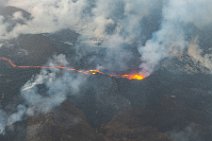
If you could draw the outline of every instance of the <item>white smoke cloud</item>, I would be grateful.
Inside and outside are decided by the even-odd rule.
[[[2,110],[0,110],[0,134],[3,134],[5,132],[5,128],[7,125],[7,114]]]
[[[168,57],[172,57],[170,55],[173,50],[178,50],[176,51],[182,52],[184,48],[188,46],[188,44],[189,40],[186,40],[185,36],[187,31],[183,27],[190,24],[195,26],[198,28],[203,28],[212,24],[212,16],[208,13],[212,12],[212,5],[210,0],[194,0],[196,1],[190,0],[170,0],[164,5],[163,12],[163,16],[161,24],[161,29],[155,33],[153,35],[152,39],[148,40],[145,44],[145,46],[140,47],[140,53],[142,54],[142,58],[143,64],[140,66],[142,67],[150,73],[153,72],[160,62],[162,60]]]
[[[141,47],[139,50],[142,55],[142,59],[143,63],[141,66],[143,68],[148,72],[151,73],[157,68],[154,67],[158,66],[160,61],[167,57],[170,57],[172,53],[172,52],[176,51],[181,52],[186,45],[186,41],[184,38],[183,32],[181,28],[174,25],[173,24],[175,23],[169,22],[164,22],[166,23],[162,23],[162,26],[160,31],[156,32],[153,36],[153,38],[147,41],[145,45],[146,46]]]
[[[184,27],[189,25],[193,25],[200,30],[212,24],[212,0],[125,0],[89,0],[31,0],[9,0],[8,3],[5,1],[0,1],[0,3],[20,8],[31,14],[31,19],[25,20],[25,24],[18,24],[10,31],[7,30],[10,24],[6,21],[4,16],[0,16],[0,40],[5,39],[10,39],[22,34],[52,33],[64,29],[69,29],[74,30],[81,35],[80,40],[80,44],[87,46],[94,46],[98,45],[119,51],[123,48],[125,44],[136,46],[141,54],[141,61],[143,62],[140,67],[149,75],[157,68],[161,60],[173,56],[173,52],[181,53],[185,48],[189,46],[190,41],[185,36],[187,31]],[[77,92],[81,83],[84,81],[84,78],[79,76],[77,77],[64,73],[61,78],[57,79],[57,71],[49,73],[48,71],[43,70],[35,79],[28,82],[22,89],[22,95],[29,107],[26,107],[26,112],[28,115],[32,115],[37,112],[45,113],[62,103],[67,97],[71,89],[72,94]],[[145,17],[156,15],[155,10],[162,2],[163,5],[161,11],[162,11],[162,15],[160,23],[160,29],[154,33],[150,39],[144,42],[141,41],[141,35],[144,27],[141,24]],[[211,63],[209,55],[201,56],[201,50],[195,46],[191,46],[188,50],[189,55],[194,59],[198,61],[206,67],[209,68]],[[20,120],[24,112],[24,108],[18,108],[17,113],[10,116],[9,124],[15,122],[14,118]],[[121,59],[128,55],[131,56],[131,53],[125,53],[118,56],[115,53],[107,56],[113,57],[117,60],[124,63]],[[37,86],[40,84],[45,84],[48,89],[47,90],[45,95],[39,93]],[[3,122],[7,116],[2,116],[0,119],[0,128],[4,128],[7,124]],[[14,19],[24,19],[23,15],[16,13],[13,16]],[[65,66],[67,63],[63,57],[60,57],[58,63],[65,62]]]
[[[106,0],[108,1],[100,0],[91,0],[93,1],[79,0],[75,1],[69,0],[60,0],[62,1],[54,0],[41,1],[17,0],[10,0],[8,5],[18,7],[30,13],[32,18],[33,19],[24,22],[27,24],[19,24],[15,26],[11,32],[4,31],[1,38],[11,38],[16,37],[21,34],[28,33],[36,34],[37,33],[52,33],[62,29],[69,29],[74,30],[81,35],[80,40],[80,46],[99,46],[106,48],[115,48],[113,56],[117,56],[115,59],[117,63],[120,68],[127,68],[122,56],[131,54],[123,51],[123,46],[129,45],[138,46],[140,43],[142,31],[141,23],[144,17],[145,17],[152,13],[155,9],[163,0],[152,0],[148,1],[144,0],[136,0],[133,2],[129,0]],[[112,62],[110,65],[109,63],[104,65],[108,67],[112,66]],[[120,55],[120,52],[115,52],[121,49],[123,54]],[[111,60],[108,57],[107,60]],[[106,56],[109,57],[113,55]]]
[[[4,7],[7,3],[7,0],[0,0],[0,7]]]
[[[0,134],[3,134],[5,132],[5,128],[12,125],[17,122],[22,121],[25,116],[32,116],[38,114],[48,113],[50,111],[54,108],[58,106],[66,100],[68,96],[76,94],[80,91],[80,86],[87,81],[85,76],[83,76],[66,72],[62,72],[58,70],[51,70],[51,72],[48,70],[42,70],[34,79],[30,80],[22,87],[21,92],[21,96],[23,97],[24,103],[21,103],[23,104],[17,106],[17,110],[13,113],[5,112],[7,111],[0,110]],[[64,56],[65,55],[58,55],[53,58],[48,64],[52,65],[56,65],[60,63],[62,61],[63,65],[67,64],[67,62]],[[46,91],[44,92],[40,92],[38,87],[40,86],[38,85],[42,85],[46,87]]]
[[[26,111],[26,107],[23,105],[18,105],[17,107],[17,111],[14,113],[13,113],[8,117],[7,122],[7,126],[13,125],[15,123],[22,120],[23,117]]]
[[[77,2],[66,0],[59,1],[53,0],[42,1],[16,0],[11,0],[8,5],[18,7],[23,9],[30,13],[33,19],[27,22],[26,25],[19,25],[14,28],[14,30],[7,36],[16,36],[23,33],[44,33],[49,32],[51,33],[59,30],[65,28],[73,28],[73,29],[77,26],[74,26],[80,24],[81,18],[82,20],[83,10],[87,8],[86,7],[87,2],[85,0],[75,1]]]
[[[112,38],[117,34],[123,38],[128,41],[132,39],[138,38],[138,34],[140,27],[140,22],[144,16],[148,15],[160,1],[151,1],[137,0],[132,3],[131,1],[127,0],[115,0],[117,1],[110,0],[106,1],[100,0],[91,1],[81,0],[74,1],[68,0],[63,0],[59,1],[55,0],[37,1],[21,0],[10,0],[8,5],[18,7],[25,10],[30,13],[33,19],[29,21],[26,25],[17,25],[11,33],[7,33],[7,37],[15,37],[20,34],[27,33],[37,33],[50,32],[50,33],[66,28],[73,29],[77,32],[81,34],[92,38],[96,38],[108,40]],[[108,35],[108,28],[115,28],[113,32],[113,36]]]
[[[175,51],[182,52],[185,47],[187,47],[189,41],[185,37],[186,32],[183,27],[190,24],[195,26],[200,29],[212,25],[212,17],[210,13],[212,12],[212,4],[211,0],[165,0],[167,1],[161,0],[137,0],[133,1],[127,0],[106,0],[108,1],[100,0],[90,0],[92,1],[80,0],[73,1],[71,0],[59,0],[61,1],[53,0],[38,1],[22,0],[9,0],[8,5],[18,7],[30,13],[33,18],[21,26],[21,24],[16,25],[12,31],[8,32],[6,27],[7,23],[1,23],[5,26],[0,26],[2,32],[0,36],[3,38],[9,38],[18,36],[19,34],[30,33],[42,33],[46,32],[51,33],[59,30],[68,28],[76,31],[76,32],[81,34],[81,42],[89,46],[93,46],[100,45],[104,47],[119,48],[126,44],[132,44],[136,42],[135,46],[137,46],[142,56],[143,63],[141,66],[146,72],[152,73],[161,61],[167,57],[170,57],[170,52]],[[154,14],[155,10],[161,3],[163,4],[161,24],[160,30],[154,33],[152,39],[150,39],[143,44],[140,40],[142,31],[144,27],[141,26],[141,22],[145,16],[149,16]]]
[[[168,6],[167,4],[167,8],[164,9],[164,18],[167,20],[184,22],[185,23],[190,23],[195,25],[200,28],[207,26],[212,24],[212,16],[208,13],[211,13],[212,11],[212,1],[210,0],[170,0]]]
[[[0,110],[0,134],[5,134],[5,128],[12,125],[17,122],[22,120],[24,115],[25,115],[26,109],[27,108],[23,105],[18,105],[17,107],[17,111],[11,114],[10,114],[4,110]]]
[[[205,68],[207,68],[211,73],[212,71],[212,54],[204,54],[202,49],[200,48],[198,44],[197,39],[193,41],[189,44],[188,50],[188,54],[192,59],[193,61],[199,65],[200,65]]]
[[[24,0],[10,0],[7,5],[7,1],[1,0],[0,3],[1,6],[6,5],[14,6],[23,9],[31,14],[32,19],[26,20],[20,12],[14,13],[13,18],[16,20],[21,19],[25,21],[25,24],[17,24],[11,31],[7,31],[11,24],[6,21],[4,16],[0,16],[0,39],[8,39],[16,37],[21,34],[52,33],[67,28],[73,30],[81,34],[81,44],[87,46],[95,46],[99,44],[103,47],[113,49],[117,52],[107,54],[109,61],[114,60],[119,60],[121,68],[126,68],[123,61],[126,56],[129,58],[133,55],[120,49],[126,44],[132,44],[136,46],[142,56],[141,59],[142,63],[140,67],[144,69],[146,75],[151,74],[158,66],[161,60],[173,56],[173,52],[181,53],[184,49],[188,47],[188,54],[192,59],[212,71],[212,56],[209,54],[203,55],[203,52],[197,42],[191,42],[185,36],[187,31],[183,26],[192,25],[200,30],[212,24],[212,0],[169,0],[165,1],[161,0],[106,0],[93,0],[89,1],[85,0]],[[59,71],[50,71],[42,70],[40,74],[25,84],[21,90],[21,95],[25,101],[22,105],[18,105],[16,111],[12,114],[2,110],[0,112],[0,133],[4,133],[6,127],[22,120],[26,116],[32,116],[36,114],[48,112],[66,100],[68,96],[79,92],[80,86],[85,82],[86,78],[81,76],[65,73],[58,77],[58,75],[61,75]],[[140,40],[143,29],[141,23],[144,17],[153,14],[154,10],[160,3],[163,3],[160,29],[153,34],[151,39],[143,43]],[[188,136],[194,132],[187,128],[185,132],[173,133],[172,136],[175,140],[188,140]],[[49,63],[51,65],[58,64],[69,65],[64,56],[58,56],[54,61]],[[38,86],[45,85],[46,89],[44,93],[40,92]],[[108,65],[108,67],[112,66],[114,62]]]
[[[72,95],[78,93],[79,91],[79,87],[85,82],[86,78],[79,75],[75,75],[65,72],[59,78],[58,76],[60,72],[61,71],[55,71],[51,72],[44,70],[42,70],[40,74],[36,76],[36,78],[32,80],[27,82],[23,87],[21,91],[24,99],[26,103],[29,107],[27,113],[27,114],[32,115],[35,113],[46,113],[50,111],[53,108],[60,105],[60,104],[66,100],[68,95]],[[60,61],[65,59],[64,56],[59,55],[54,62],[49,63],[55,66],[55,62],[60,62]],[[37,90],[40,89],[36,86],[41,85],[46,86],[47,90],[43,93],[41,93]],[[63,62],[67,62],[66,60]]]

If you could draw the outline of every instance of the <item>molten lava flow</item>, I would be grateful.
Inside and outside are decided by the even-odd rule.
[[[88,73],[95,75],[98,74],[105,74],[99,70],[88,70]]]
[[[91,75],[95,75],[99,74],[108,76],[109,77],[124,78],[130,80],[143,80],[145,77],[146,76],[140,73],[136,73],[122,74],[117,74],[111,73],[113,74],[107,73],[105,73],[101,71],[96,69],[92,70],[81,70],[73,68],[62,66],[20,66],[15,64],[11,59],[4,57],[0,57],[0,61],[6,62],[8,64],[13,68],[18,69],[57,69],[69,71],[72,71],[88,75],[90,74]]]
[[[142,74],[138,73],[133,73],[135,74],[124,74],[120,76],[123,78],[125,78],[131,80],[142,80],[146,77]]]

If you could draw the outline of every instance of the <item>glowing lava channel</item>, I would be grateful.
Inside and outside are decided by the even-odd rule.
[[[109,77],[124,78],[130,80],[141,80],[145,79],[145,75],[144,75],[140,73],[136,73],[122,74],[111,74],[105,73],[101,71],[96,69],[92,70],[81,70],[69,67],[61,66],[20,66],[15,64],[11,59],[4,57],[0,57],[0,61],[6,62],[8,64],[13,68],[18,69],[59,69],[68,71],[72,71],[88,75],[95,75],[99,74],[109,76]]]

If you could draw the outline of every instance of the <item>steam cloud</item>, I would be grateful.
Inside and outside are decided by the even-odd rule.
[[[24,99],[24,103],[20,105],[17,106],[16,112],[12,113],[8,113],[5,111],[1,110],[0,113],[0,132],[1,134],[5,132],[5,128],[12,125],[17,122],[23,120],[24,116],[31,116],[42,113],[46,113],[50,111],[57,106],[58,106],[66,100],[68,96],[73,95],[79,92],[79,88],[85,81],[86,83],[86,77],[75,74],[65,73],[65,72],[61,74],[60,70],[55,70],[50,72],[47,70],[42,70],[40,74],[35,77],[34,79],[30,80],[22,87],[21,91],[21,95]],[[63,54],[58,56],[55,56],[49,63],[50,65],[54,65],[63,63],[63,65],[67,65],[67,62]],[[42,92],[39,91],[39,85],[41,85],[46,88],[46,90]]]
[[[47,0],[43,1],[21,0],[9,0],[6,4],[5,1],[0,1],[0,4],[3,3],[9,6],[12,6],[20,8],[31,14],[31,18],[27,19],[20,12],[13,15],[12,19],[21,19],[25,21],[25,24],[17,24],[11,30],[7,30],[10,25],[3,16],[0,16],[0,40],[5,40],[17,37],[18,35],[23,34],[52,33],[64,29],[69,29],[74,30],[81,35],[80,40],[80,44],[88,46],[100,46],[118,50],[127,45],[136,46],[141,55],[141,63],[140,68],[149,76],[158,66],[161,60],[174,56],[183,52],[188,48],[188,55],[200,63],[205,67],[211,69],[211,55],[202,56],[200,46],[197,41],[195,45],[191,44],[192,40],[188,35],[192,27],[200,31],[207,27],[212,26],[212,0],[124,0],[69,0]],[[26,102],[26,106],[20,105],[16,113],[9,116],[4,112],[0,110],[0,124],[0,128],[3,132],[4,127],[21,119],[25,114],[32,115],[38,112],[47,112],[65,100],[71,88],[72,93],[77,92],[80,85],[84,78],[80,77],[75,77],[66,73],[59,79],[55,80],[57,72],[49,73],[44,70],[33,81],[29,81],[22,89],[22,94]],[[147,25],[142,25],[142,23],[147,17],[156,15],[156,12],[161,12],[160,23],[159,29],[153,33],[151,37],[144,41],[140,38],[143,36],[143,32]],[[47,96],[44,96],[38,92],[37,84],[44,84],[48,87]],[[52,79],[46,79],[50,77]]]
[[[208,26],[211,26],[212,20],[212,16],[208,13],[212,13],[212,2],[209,0],[185,0],[187,1],[181,0],[137,0],[133,1],[127,0],[115,0],[117,1],[110,0],[106,1],[102,0],[63,0],[59,1],[55,0],[40,1],[18,0],[9,0],[7,5],[21,8],[30,13],[32,18],[30,20],[26,20],[26,24],[18,24],[10,31],[7,30],[9,24],[4,23],[4,17],[0,17],[1,26],[0,27],[2,33],[0,34],[1,39],[6,39],[16,37],[21,34],[30,33],[34,34],[37,33],[52,33],[64,29],[70,29],[74,30],[81,35],[81,43],[83,43],[87,46],[95,46],[100,44],[102,47],[113,48],[120,48],[127,45],[132,45],[137,47],[142,57],[141,58],[142,63],[141,68],[150,75],[154,71],[160,62],[162,60],[173,55],[173,52],[180,53],[187,47],[190,41],[186,36],[189,30],[184,27],[194,26],[200,30]],[[154,33],[151,38],[146,41],[142,41],[141,38],[142,32],[146,27],[141,24],[146,17],[154,16],[156,12],[160,12],[160,10],[157,11],[158,7],[161,7],[162,14],[161,15],[160,29]],[[25,19],[15,12],[14,18],[20,18]]]
[[[153,34],[153,38],[149,40],[145,43],[145,46],[140,48],[140,52],[142,55],[142,59],[144,62],[144,66],[150,73],[155,70],[155,68],[161,60],[171,56],[172,52],[176,52],[181,53],[186,46],[187,48],[190,41],[186,39],[186,35],[188,31],[189,30],[184,27],[189,26],[195,26],[195,27],[200,29],[200,30],[206,27],[207,26],[211,26],[212,20],[212,16],[207,15],[210,12],[212,12],[211,7],[212,9],[212,2],[209,0],[198,0],[194,1],[190,0],[183,1],[185,0],[170,0],[169,2],[164,5],[162,15],[163,15],[161,25],[161,29],[155,33]]]
[[[6,6],[5,5],[7,2],[7,0],[0,0],[0,7]]]

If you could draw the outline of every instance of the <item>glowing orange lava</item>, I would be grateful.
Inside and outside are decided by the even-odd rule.
[[[99,74],[105,74],[99,70],[88,70],[89,73],[94,75]]]
[[[133,73],[135,74],[125,74],[121,75],[123,79],[124,78],[131,80],[142,80],[146,77],[142,74],[138,73]]]
[[[96,69],[92,70],[81,70],[69,67],[61,66],[32,66],[34,65],[30,66],[20,66],[15,64],[11,59],[4,57],[0,57],[0,61],[6,62],[8,64],[13,68],[16,69],[57,69],[69,71],[72,71],[88,75],[90,74],[91,75],[95,75],[99,74],[108,76],[109,77],[124,78],[130,80],[143,80],[145,77],[146,76],[140,73],[136,73],[122,74],[117,74],[111,73],[113,74],[107,73],[105,73],[101,71]]]

